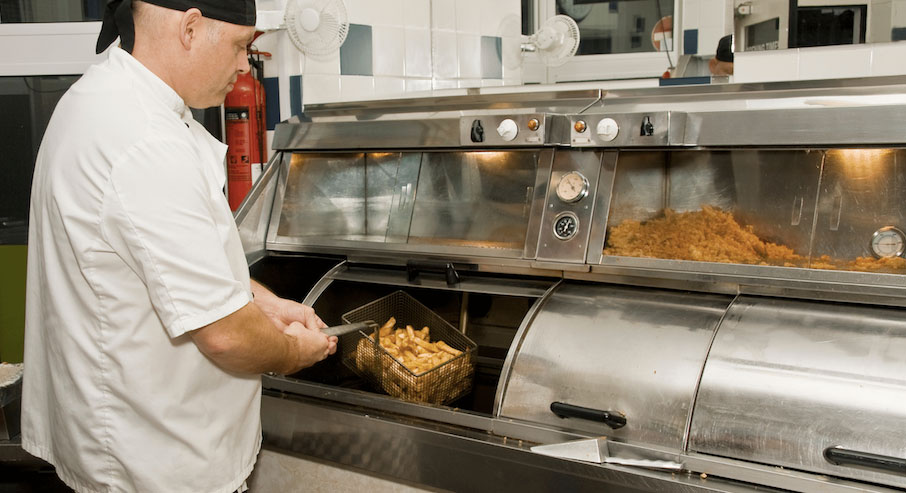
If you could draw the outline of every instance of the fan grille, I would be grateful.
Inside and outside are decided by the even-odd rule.
[[[285,22],[289,36],[294,45],[302,52],[308,55],[317,57],[331,55],[342,45],[348,35],[349,27],[348,16],[344,0],[291,0],[286,9]],[[319,22],[315,30],[309,31],[302,27],[301,19],[302,13],[307,9],[312,9],[318,13]]]
[[[573,19],[565,15],[556,15],[546,20],[539,31],[531,38],[531,42],[537,46],[537,39],[542,30],[547,30],[546,35],[553,36],[555,42],[544,48],[539,46],[536,52],[543,63],[548,66],[553,67],[563,65],[575,54],[578,48],[580,38],[579,27]]]

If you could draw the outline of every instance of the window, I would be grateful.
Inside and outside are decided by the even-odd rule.
[[[536,30],[549,18],[555,15],[567,15],[576,21],[580,35],[580,43],[576,55],[564,64],[556,67],[546,67],[538,60],[527,57],[524,66],[524,82],[529,83],[546,83],[624,79],[651,79],[660,77],[678,58],[676,28],[679,23],[674,23],[674,14],[679,8],[679,0],[532,0],[533,13],[528,11],[523,0],[523,17],[534,15]]]
[[[646,25],[654,26],[660,19],[674,14],[673,0],[556,0],[556,13],[571,16],[577,23],[580,30],[580,43],[577,55],[584,55],[641,52],[652,52],[657,50],[650,36],[642,36],[638,44],[633,41],[639,36],[633,36],[644,31]]]
[[[101,20],[105,3],[107,3],[103,0],[0,0],[0,23],[37,23],[94,21]]]
[[[66,76],[16,76],[0,77],[0,107],[4,108],[5,117],[0,120],[0,155],[4,156],[2,168],[4,179],[0,181],[0,244],[25,244],[31,181],[38,148],[53,110],[65,91],[78,79],[78,75]]]

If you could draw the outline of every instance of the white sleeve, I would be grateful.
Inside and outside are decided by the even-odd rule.
[[[114,250],[144,282],[154,309],[171,337],[176,337],[209,324],[234,312],[249,302],[248,286],[243,286],[231,269],[224,236],[230,232],[218,227],[216,219],[226,206],[223,194],[204,171],[204,164],[190,143],[172,139],[159,138],[143,140],[131,148],[129,152],[114,164],[105,195],[102,232]]]

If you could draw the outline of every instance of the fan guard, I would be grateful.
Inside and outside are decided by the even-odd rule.
[[[530,37],[527,44],[523,46],[523,51],[534,51],[545,65],[551,67],[560,66],[567,62],[569,58],[575,55],[579,45],[580,35],[578,26],[573,19],[565,15],[556,15],[546,20],[538,31]]]
[[[343,0],[291,0],[287,5],[284,20],[290,39],[299,50],[307,55],[318,57],[332,55],[344,42],[348,34],[349,29],[348,14]]]

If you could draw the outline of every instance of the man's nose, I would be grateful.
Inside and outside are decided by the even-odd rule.
[[[250,66],[248,57],[248,53],[242,53],[238,69],[241,74],[247,74],[250,70]]]

